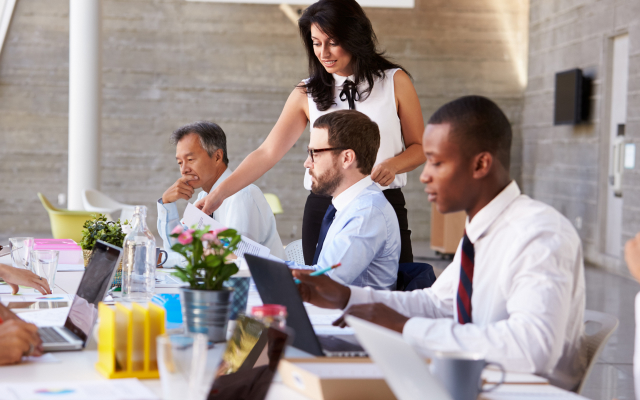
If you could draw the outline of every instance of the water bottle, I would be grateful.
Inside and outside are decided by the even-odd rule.
[[[124,301],[148,302],[153,296],[155,288],[156,254],[155,238],[148,228],[146,222],[146,206],[135,206],[135,209],[131,224],[131,232],[126,235],[123,245],[124,249],[123,260],[122,293]]]

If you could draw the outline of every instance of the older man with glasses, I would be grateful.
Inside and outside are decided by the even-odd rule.
[[[395,289],[400,253],[400,230],[396,214],[379,187],[373,183],[370,175],[380,143],[380,136],[377,124],[360,112],[352,110],[341,110],[324,115],[316,120],[311,131],[308,157],[304,164],[309,170],[312,180],[312,193],[333,196],[332,202],[323,219],[319,238],[311,268],[319,270],[341,263],[340,267],[329,272],[329,276],[340,283],[364,287],[368,286],[378,289]],[[287,262],[291,268],[309,268],[291,262]]]

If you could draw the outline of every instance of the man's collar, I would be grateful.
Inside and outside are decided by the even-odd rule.
[[[348,79],[353,82],[355,83],[355,76],[353,75],[351,75],[347,77],[332,73],[336,87],[340,87],[343,86],[344,82]]]
[[[223,173],[214,184],[212,187],[211,191],[213,190],[227,178],[230,176],[233,171],[228,167],[227,166],[225,170]]]
[[[332,202],[337,211],[341,211],[342,209],[346,208],[348,204],[352,201],[366,188],[370,186],[373,182],[369,174],[368,175],[345,190],[337,196],[332,199]]]
[[[510,183],[492,200],[476,214],[470,223],[467,215],[466,222],[466,233],[470,241],[474,243],[479,239],[500,215],[521,193],[521,192],[515,180]]]

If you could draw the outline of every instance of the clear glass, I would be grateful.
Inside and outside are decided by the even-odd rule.
[[[144,302],[148,301],[153,297],[155,289],[156,255],[156,250],[155,239],[146,224],[146,206],[135,206],[134,217],[133,215],[131,232],[126,235],[123,245],[124,250],[123,259],[122,292],[124,301],[131,301]]]
[[[9,238],[9,245],[11,254],[12,262],[13,267],[18,268],[32,270],[30,266],[30,252],[32,249],[34,242],[34,237],[17,237],[15,238]]]
[[[55,275],[56,275],[59,257],[59,251],[55,250],[31,250],[30,255],[30,262],[32,267],[32,271],[37,275],[48,281],[49,287],[53,290],[55,283]]]
[[[157,359],[164,400],[204,400],[213,379],[215,371],[207,362],[208,356],[207,348],[209,340],[205,334],[196,333],[197,334],[163,336],[157,336]]]

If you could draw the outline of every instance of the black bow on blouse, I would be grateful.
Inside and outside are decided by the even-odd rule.
[[[354,110],[355,108],[355,101],[360,101],[360,96],[357,90],[355,83],[347,79],[343,84],[343,88],[339,96],[341,101],[347,100],[349,105],[349,109]]]

